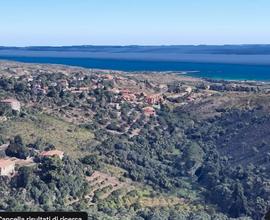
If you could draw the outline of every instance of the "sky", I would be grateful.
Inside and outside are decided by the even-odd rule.
[[[265,0],[0,0],[0,46],[43,46],[82,45],[166,45],[209,44],[270,44],[270,0]]]

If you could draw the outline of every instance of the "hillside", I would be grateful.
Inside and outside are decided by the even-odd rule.
[[[118,71],[87,69],[55,65],[27,64],[2,61],[0,65],[0,153],[0,166],[9,169],[4,172],[1,167],[1,190],[0,209],[5,211],[38,210],[64,210],[87,211],[90,219],[169,219],[190,219],[223,220],[230,219],[262,219],[270,208],[270,174],[270,134],[269,130],[270,96],[270,83],[197,79],[173,72],[130,73]]]

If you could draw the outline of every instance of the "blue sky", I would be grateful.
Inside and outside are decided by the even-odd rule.
[[[132,45],[136,44],[145,45],[200,44],[223,44],[270,43],[270,0],[264,0],[0,0],[0,45],[6,46],[53,45]]]

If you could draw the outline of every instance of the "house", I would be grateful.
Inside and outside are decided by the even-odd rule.
[[[151,105],[158,104],[162,102],[163,100],[163,98],[158,94],[155,94],[151,95],[147,95],[145,99],[148,104]]]
[[[56,87],[57,86],[57,82],[53,82],[51,83],[50,84],[51,87]]]
[[[116,76],[116,78],[114,79],[121,81],[126,80],[126,78],[120,76]]]
[[[154,108],[149,106],[150,107],[147,107],[143,108],[144,115],[150,117],[151,116],[155,116],[156,113]]]
[[[102,78],[108,80],[113,80],[115,78],[111,75],[109,74],[106,74],[102,75]]]
[[[8,176],[12,175],[15,171],[15,162],[7,159],[0,159],[0,175],[3,176]]]
[[[109,90],[111,93],[118,94],[120,93],[120,90],[116,88],[113,88]]]
[[[43,157],[59,157],[57,158],[63,159],[64,155],[64,152],[63,151],[55,150],[52,150],[48,151],[44,151],[40,153],[40,156]]]
[[[123,95],[122,93],[122,99],[126,101],[132,101],[136,100],[136,96],[133,94],[124,93]]]
[[[80,88],[74,87],[72,87],[68,90],[72,92],[71,93],[75,94],[85,92],[89,92],[90,90],[90,88],[88,87],[78,87]]]
[[[109,103],[109,106],[117,110],[120,110],[121,108],[120,104],[118,103]]]
[[[84,76],[80,76],[76,79],[79,81],[83,81],[85,77]]]
[[[101,83],[99,83],[96,85],[98,89],[103,89],[104,87],[105,86]]]
[[[32,82],[33,81],[33,77],[31,76],[30,75],[27,79],[28,82]]]
[[[63,88],[67,89],[69,86],[69,82],[65,79],[61,80],[60,79],[59,83]]]
[[[71,87],[67,90],[71,91],[75,91],[79,89],[76,87]]]
[[[17,100],[12,98],[8,98],[8,99],[1,100],[0,103],[8,106],[13,110],[18,111],[20,111],[21,107],[20,102]]]
[[[207,85],[203,83],[201,83],[197,85],[196,86],[197,89],[208,90],[210,89],[210,85]]]
[[[190,87],[186,87],[185,90],[186,93],[189,94],[192,92],[192,88]]]
[[[93,90],[97,89],[99,87],[96,85],[92,85],[91,88]]]
[[[130,90],[126,89],[122,89],[121,88],[120,93],[125,94],[131,94],[132,92]]]
[[[34,84],[32,87],[32,92],[35,94],[44,94],[42,95],[47,94],[48,88],[49,87],[46,87],[42,88],[44,87],[40,84]]]
[[[88,87],[79,87],[79,91],[84,92],[89,92],[90,90],[90,88]]]
[[[196,100],[195,99],[194,97],[193,97],[188,97],[187,100],[191,102]]]
[[[0,116],[0,123],[3,122],[7,121],[7,117],[5,116]]]
[[[126,101],[135,101],[137,98],[136,94],[135,94],[131,91],[127,89],[122,89],[121,91],[120,89],[121,96],[122,94],[122,99]]]
[[[157,86],[157,88],[160,92],[164,93],[164,92],[168,91],[168,87],[167,84],[161,84]]]

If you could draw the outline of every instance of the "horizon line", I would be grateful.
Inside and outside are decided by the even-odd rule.
[[[270,43],[264,44],[266,43],[253,43],[255,44],[247,43],[248,44],[242,43],[244,44],[157,44],[153,45],[149,44],[124,44],[88,44],[62,45],[34,45],[14,46],[4,46],[0,45],[0,48],[22,48],[41,47],[167,47],[186,46],[270,46]]]

